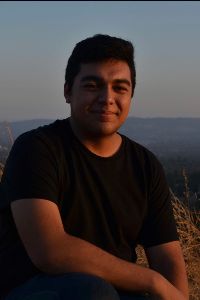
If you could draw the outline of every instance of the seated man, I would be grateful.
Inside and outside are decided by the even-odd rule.
[[[79,42],[75,47],[68,61],[65,77],[64,95],[71,108],[70,117],[22,134],[15,142],[7,161],[2,179],[0,207],[0,260],[1,296],[6,300],[61,299],[126,300],[143,299],[184,300],[188,299],[188,288],[184,261],[173,216],[169,190],[162,167],[156,157],[147,149],[117,131],[127,118],[135,86],[136,77],[133,45],[128,41],[119,38],[99,34]],[[136,264],[136,244],[143,244],[150,267],[146,268]]]

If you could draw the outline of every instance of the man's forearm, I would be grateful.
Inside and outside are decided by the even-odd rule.
[[[161,267],[156,270],[156,271],[160,273],[170,282],[178,289],[188,298],[189,296],[187,277],[185,269],[184,262],[183,263],[180,259],[173,263],[168,263],[168,265],[163,268],[161,272]]]
[[[150,267],[161,274],[179,290],[184,294],[187,299],[189,292],[188,289],[188,284],[186,271],[185,264],[183,256],[181,247],[179,241],[175,241],[164,244],[158,245],[146,250],[146,252]]]
[[[171,289],[172,293],[176,292],[168,281],[163,278],[158,272],[123,260],[114,256],[86,241],[70,235],[66,234],[55,247],[53,251],[44,259],[38,267],[44,272],[53,274],[57,274],[67,272],[80,272],[92,274],[101,277],[112,284],[119,289],[135,292],[142,293],[146,292],[158,296],[162,293],[160,286],[162,286],[167,292],[167,288]],[[177,300],[185,299],[177,296]],[[168,299],[163,297],[158,299]]]

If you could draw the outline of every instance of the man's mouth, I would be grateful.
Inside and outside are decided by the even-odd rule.
[[[90,111],[95,114],[108,116],[111,115],[116,115],[117,113],[117,112],[106,110],[93,110],[95,111]]]

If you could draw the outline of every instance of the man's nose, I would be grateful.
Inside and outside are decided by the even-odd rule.
[[[110,87],[104,87],[101,91],[100,95],[99,96],[99,102],[107,104],[113,104],[114,102],[114,93]]]

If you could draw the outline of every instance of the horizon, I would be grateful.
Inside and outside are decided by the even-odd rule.
[[[129,116],[128,116],[124,122],[122,125],[122,127],[124,123],[126,123],[127,120],[131,118],[132,119],[179,119],[196,120],[200,120],[200,117],[186,117],[182,116],[178,117],[147,117]],[[27,118],[29,119],[9,120],[11,121],[5,120],[0,120],[0,124],[5,123],[15,123],[19,122],[40,121],[54,121],[58,119],[48,118]],[[66,119],[64,118],[57,118],[60,119]]]

